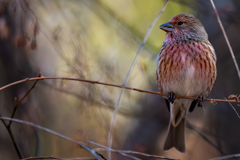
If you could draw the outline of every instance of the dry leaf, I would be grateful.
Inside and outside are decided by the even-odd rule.
[[[228,96],[228,99],[236,99],[234,100],[239,101],[239,95],[237,93],[236,95],[232,94]]]

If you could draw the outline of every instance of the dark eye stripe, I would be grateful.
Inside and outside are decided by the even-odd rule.
[[[178,25],[182,25],[184,23],[180,21],[179,20]]]

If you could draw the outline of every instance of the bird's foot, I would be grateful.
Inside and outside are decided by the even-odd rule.
[[[198,107],[202,107],[202,103],[205,101],[205,97],[201,96],[198,96],[194,99],[197,100],[198,100]]]
[[[173,105],[175,98],[175,94],[171,92],[168,94],[168,101],[170,104],[170,101]]]

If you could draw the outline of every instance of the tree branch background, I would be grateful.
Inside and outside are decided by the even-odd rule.
[[[0,4],[0,71],[1,75],[0,86],[28,77],[36,77],[41,71],[44,76],[70,77],[88,79],[117,84],[122,84],[126,74],[150,24],[161,9],[165,1],[153,0],[149,1],[111,0],[92,1],[82,0],[77,1],[51,0],[47,1],[35,0],[28,1],[18,0],[2,0]],[[164,101],[160,96],[126,90],[124,94],[114,127],[112,148],[130,150],[180,159],[207,159],[240,152],[238,145],[240,141],[240,131],[239,127],[240,121],[228,103],[218,103],[214,105],[208,102],[204,102],[204,109],[196,108],[194,112],[188,115],[186,135],[187,152],[183,155],[174,150],[163,152],[162,147],[167,130],[169,118],[169,113]],[[88,140],[107,146],[109,127],[116,100],[119,94],[120,89],[110,87],[70,81],[43,80],[38,82],[29,95],[21,102],[16,111],[15,117],[36,123],[83,142],[94,148]],[[156,64],[155,58],[165,37],[165,33],[159,29],[159,25],[163,24],[176,14],[183,13],[191,13],[201,20],[207,31],[210,41],[216,50],[218,75],[213,89],[209,97],[214,98],[222,98],[232,94],[237,94],[240,90],[239,79],[233,61],[211,5],[210,1],[191,0],[175,0],[170,2],[154,27],[147,42],[139,56],[137,62],[129,79],[127,86],[149,90],[157,91],[155,76]],[[73,144],[62,140],[52,135],[28,126],[13,123],[11,127],[17,143],[23,157],[37,156],[74,157],[91,157],[89,153]],[[239,65],[240,62],[239,48],[240,20],[239,14],[240,4],[237,0],[219,0],[215,3]],[[28,91],[35,82],[27,82],[6,89],[0,92],[0,113],[4,116],[10,117],[14,109],[14,98],[21,99]],[[0,159],[18,159],[17,155],[7,131],[1,122],[0,127]],[[112,159],[128,159],[120,155],[112,153]],[[34,33],[35,24],[39,30],[37,37]],[[239,112],[238,104],[233,104]]]

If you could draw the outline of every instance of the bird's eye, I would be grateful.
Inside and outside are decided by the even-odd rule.
[[[182,25],[183,23],[184,22],[180,21],[179,20],[178,25]]]

